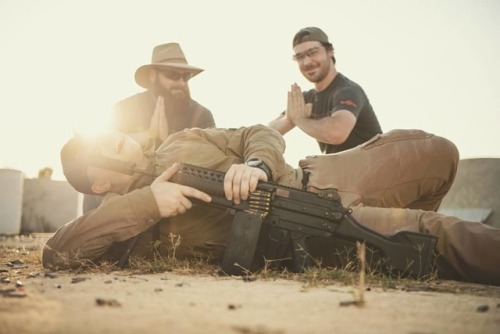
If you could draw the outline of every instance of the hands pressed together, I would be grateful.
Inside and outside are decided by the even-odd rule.
[[[169,182],[169,179],[179,170],[179,164],[174,164],[154,180],[150,187],[157,204],[161,217],[170,217],[183,214],[192,207],[192,203],[190,199],[194,198],[209,203],[212,198],[207,194],[194,188],[187,186]],[[243,164],[236,164],[231,166],[225,176],[224,183],[224,189],[227,200],[231,200],[238,204],[243,200],[247,199],[250,192],[256,189],[258,181],[267,181],[267,175],[263,170]]]
[[[298,120],[304,118],[309,118],[311,114],[312,110],[312,103],[307,103],[306,105],[301,89],[298,84],[294,83],[288,93],[287,106],[285,113],[286,118],[296,126]]]
[[[148,131],[151,137],[158,138],[162,143],[167,137],[169,132],[168,123],[165,115],[164,108],[164,99],[161,95],[157,99],[155,108],[154,113],[151,119]]]

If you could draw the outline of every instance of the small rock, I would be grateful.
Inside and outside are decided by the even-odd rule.
[[[239,305],[229,304],[228,307],[228,309],[233,310],[238,309],[236,308],[241,308],[241,305]]]
[[[244,275],[246,276],[242,276],[242,280],[245,282],[252,282],[257,280],[256,276],[248,275]]]
[[[88,279],[87,277],[74,277],[73,279],[72,277],[71,283],[73,284],[82,282]]]
[[[40,273],[38,272],[32,272],[28,274],[27,277],[28,278],[33,278],[39,276]]]
[[[57,276],[57,274],[53,272],[45,272],[44,276],[50,278],[56,278]]]
[[[19,289],[9,288],[10,289],[0,290],[0,294],[4,297],[11,298],[22,298],[26,297],[26,293],[23,289]]]
[[[176,282],[175,287],[177,287],[189,286],[189,283],[182,282],[181,283],[177,283]]]
[[[476,311],[479,312],[487,312],[489,310],[489,306],[485,304],[486,305],[481,305],[477,307]]]
[[[120,307],[121,305],[119,302],[114,299],[108,299],[108,300],[101,298],[96,298],[96,304],[99,306],[107,306],[116,307]]]

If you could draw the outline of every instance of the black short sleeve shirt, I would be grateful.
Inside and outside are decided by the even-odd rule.
[[[304,93],[305,102],[313,104],[311,118],[318,119],[330,116],[339,110],[345,109],[353,113],[357,120],[355,126],[345,142],[339,145],[334,145],[318,142],[320,148],[323,153],[333,153],[343,151],[351,148],[363,143],[377,134],[382,133],[381,127],[366,94],[360,86],[340,73],[338,73],[334,80],[325,90],[318,92],[314,89]]]

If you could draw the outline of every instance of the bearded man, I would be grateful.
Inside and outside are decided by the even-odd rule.
[[[207,128],[215,127],[215,122],[212,114],[208,109],[191,98],[188,82],[191,78],[202,72],[203,69],[189,65],[179,43],[168,43],[154,47],[151,64],[143,65],[136,70],[135,79],[138,85],[147,90],[126,98],[116,103],[112,122],[112,128],[128,134],[142,144],[151,138],[156,140],[159,145],[168,135],[192,127]]]
[[[215,128],[215,122],[211,111],[191,98],[188,82],[191,78],[202,72],[203,69],[189,65],[179,43],[168,43],[156,46],[153,50],[151,64],[143,65],[136,70],[135,79],[138,85],[146,89],[146,91],[128,97],[116,103],[110,127],[127,134],[142,145],[148,145],[152,140],[158,147],[169,135],[187,128]],[[83,205],[84,213],[97,207],[102,200],[102,196],[85,195]]]

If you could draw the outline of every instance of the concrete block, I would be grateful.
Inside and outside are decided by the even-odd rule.
[[[466,220],[470,220],[470,213],[482,209],[483,216],[485,224],[500,228],[500,158],[475,158],[460,160],[455,180],[447,195],[444,198],[438,211],[446,214],[453,210],[453,215]],[[489,212],[488,216],[484,216],[485,212]]]
[[[47,179],[24,179],[21,233],[31,233],[54,232],[61,226],[74,219],[80,215],[83,195],[74,190],[68,182],[64,181],[58,181]]]

